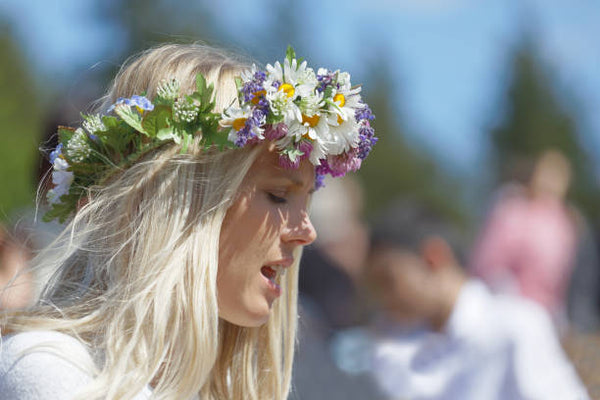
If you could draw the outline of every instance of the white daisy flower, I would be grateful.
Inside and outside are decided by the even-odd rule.
[[[317,139],[312,142],[313,147],[311,153],[309,157],[310,162],[314,165],[320,165],[320,160],[325,159],[329,150],[326,145],[321,139],[322,138],[317,137]]]
[[[252,117],[252,109],[248,105],[241,108],[234,105],[226,109],[222,114],[222,118],[219,123],[223,127],[230,127],[232,128],[228,136],[228,140],[235,143],[239,137],[238,132],[244,128],[248,119]],[[264,118],[257,124],[253,124],[251,130],[256,135],[258,139],[264,139],[263,133],[265,129],[261,127],[266,123],[266,118]]]
[[[298,105],[303,115],[313,115],[319,113],[326,104],[323,98],[325,93],[313,91],[299,100]]]
[[[359,142],[359,125],[354,118],[349,119],[340,123],[339,122],[339,115],[335,114],[331,114],[328,118],[329,129],[328,132],[328,136],[324,138],[329,153],[333,155],[337,155],[347,151],[357,146]]]
[[[271,86],[266,93],[266,98],[274,115],[282,118],[284,123],[289,127],[294,122],[302,121],[302,114],[300,108],[293,102],[295,89],[289,84],[283,84],[277,89]]]
[[[337,122],[337,125],[341,125],[344,121],[354,120],[355,116],[356,110],[362,107],[360,92],[361,88],[359,86],[355,88],[343,89],[341,88],[333,92],[330,108],[338,117],[333,123]]]
[[[256,64],[253,64],[251,68],[245,70],[240,73],[240,77],[243,83],[249,82],[253,80],[255,75],[259,70]]]
[[[351,85],[350,74],[347,72],[339,72],[338,70],[337,75],[337,83],[339,86],[339,90],[345,91],[349,91],[351,89]]]
[[[274,66],[267,65],[267,79],[265,85],[267,88],[272,87],[274,82],[281,82],[278,90],[285,91],[292,100],[296,99],[298,96],[303,97],[313,93],[318,83],[317,77],[312,68],[307,68],[307,62],[303,61],[299,66],[295,58],[291,63],[285,58],[283,66],[277,61]]]
[[[316,140],[318,138],[323,138],[328,136],[329,125],[326,118],[319,114],[315,114],[311,116],[302,115],[302,122],[295,121],[290,125],[288,127],[288,135],[293,136],[297,142],[303,137],[306,137],[312,140]]]

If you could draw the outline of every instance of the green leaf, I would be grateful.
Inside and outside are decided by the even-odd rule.
[[[166,127],[159,130],[156,135],[156,138],[162,141],[168,140],[171,139],[175,141],[177,143],[179,143],[180,138],[176,133],[173,127]]]
[[[221,151],[225,149],[232,148],[234,147],[234,144],[228,140],[228,135],[232,128],[221,129],[223,130],[217,130],[216,128],[212,130],[203,130],[203,142],[207,148],[213,145],[217,147]]]
[[[158,134],[158,132],[169,128],[172,117],[172,111],[171,107],[164,105],[155,106],[155,108],[151,111],[143,116],[141,125],[149,137],[156,137]]]
[[[323,98],[326,99],[330,99],[332,97],[333,91],[333,87],[330,85],[328,85],[325,90],[324,93]]]
[[[141,121],[142,123],[142,117],[135,111],[133,111],[131,107],[124,105],[119,105],[115,107],[114,112],[125,122],[139,132],[147,135],[147,133],[142,126]]]
[[[66,194],[60,197],[59,202],[52,204],[50,209],[42,218],[44,222],[49,222],[55,219],[58,219],[60,223],[64,223],[67,218],[76,210],[77,203],[80,199],[80,195]]]
[[[58,130],[59,141],[66,144],[71,138],[75,132],[77,130],[76,129],[69,127],[64,126],[60,126],[59,125]]]
[[[182,154],[186,153],[188,148],[192,141],[192,135],[190,134],[185,134],[183,138],[182,143],[181,154]]]
[[[241,78],[242,77],[237,76],[233,79],[235,80],[236,87],[238,91],[239,92],[240,92],[243,86],[243,82]]]
[[[291,45],[288,45],[286,52],[286,60],[287,58],[290,64],[291,64],[293,59],[297,58],[296,57],[295,51]]]
[[[203,74],[199,73],[196,76],[196,91],[202,95],[207,87],[206,83],[206,79],[204,78]]]
[[[289,147],[287,148],[286,148],[281,151],[283,155],[284,154],[287,155],[291,162],[296,162],[296,159],[301,156],[304,155],[304,152],[294,147]]]

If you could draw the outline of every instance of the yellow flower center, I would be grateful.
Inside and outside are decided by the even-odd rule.
[[[335,102],[339,102],[339,106],[342,107],[344,107],[346,100],[345,102],[345,97],[343,94],[339,93],[338,93],[333,97],[333,101]]]
[[[303,124],[307,124],[311,127],[314,127],[319,123],[320,117],[318,114],[312,115],[314,116],[309,116],[302,114],[302,122]]]
[[[344,122],[343,118],[339,115],[338,114],[337,119],[338,125],[340,125]]]
[[[289,98],[293,96],[295,92],[293,85],[286,83],[285,83],[281,85],[278,90],[281,91],[283,91],[287,96]]]
[[[238,131],[242,129],[245,125],[247,118],[238,118],[234,120],[232,126],[235,131]]]
[[[261,97],[266,95],[266,91],[264,90],[259,90],[261,91],[254,92],[253,95],[254,95],[251,101],[252,103],[256,105],[260,100]]]

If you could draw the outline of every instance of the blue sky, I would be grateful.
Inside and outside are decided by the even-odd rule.
[[[486,128],[500,115],[503,90],[507,77],[506,64],[511,51],[525,29],[533,33],[535,47],[552,72],[558,90],[567,91],[578,100],[577,112],[585,142],[594,151],[597,166],[600,155],[600,47],[600,3],[595,0],[508,0],[502,1],[458,0],[348,0],[341,2],[313,0],[295,3],[296,20],[306,33],[298,46],[306,50],[313,63],[352,71],[355,83],[364,81],[368,63],[376,54],[385,54],[396,77],[389,87],[398,101],[399,118],[408,128],[413,142],[429,150],[451,169],[468,176],[476,174],[485,158]],[[116,63],[121,49],[119,31],[93,15],[95,0],[65,0],[54,2],[39,0],[4,0],[0,5],[0,12],[12,21],[30,59],[41,77],[69,85],[76,71],[93,67],[99,62]],[[268,35],[269,20],[275,17],[268,12],[270,0],[224,0],[206,3],[211,15],[229,36],[223,39],[251,47],[256,46],[256,38]]]

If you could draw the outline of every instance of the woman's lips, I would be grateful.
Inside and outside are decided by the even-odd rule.
[[[265,279],[269,288],[272,290],[277,297],[281,295],[281,289],[280,285],[276,281],[278,273],[277,267],[263,266],[261,269],[261,273]]]

